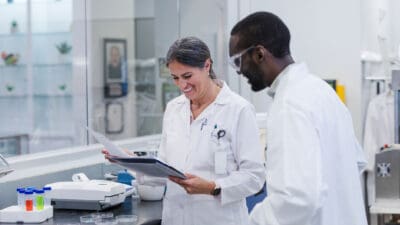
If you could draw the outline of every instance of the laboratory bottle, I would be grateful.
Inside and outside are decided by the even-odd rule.
[[[23,188],[18,188],[16,189],[17,193],[17,204],[19,207],[24,208],[24,201],[25,189]]]
[[[42,189],[37,189],[39,190],[35,190],[35,204],[36,202],[35,209],[39,211],[40,211],[44,209],[45,200],[44,199],[44,190]]]
[[[43,186],[45,201],[45,206],[50,206],[51,204],[50,191],[53,189],[49,186],[45,186],[44,188]]]
[[[25,192],[25,196],[24,200],[25,204],[24,203],[25,207],[25,210],[28,211],[33,211],[34,203],[33,192],[32,190],[28,190],[26,191]]]

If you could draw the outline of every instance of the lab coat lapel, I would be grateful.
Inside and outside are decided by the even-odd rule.
[[[182,127],[185,131],[185,132],[189,137],[190,133],[190,120],[191,116],[190,105],[190,100],[185,97],[185,99],[182,103],[182,106],[180,110],[179,115],[184,122],[183,123],[183,127]]]

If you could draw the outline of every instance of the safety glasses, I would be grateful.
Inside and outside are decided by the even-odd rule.
[[[242,60],[242,55],[255,48],[255,46],[250,46],[242,51],[230,57],[229,60],[230,65],[239,73],[240,73]]]

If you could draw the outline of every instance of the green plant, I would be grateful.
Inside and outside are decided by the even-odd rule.
[[[71,51],[72,47],[71,45],[70,45],[66,42],[61,42],[60,44],[56,45],[56,47],[60,53],[61,54],[67,54]]]
[[[66,85],[64,83],[63,85],[59,85],[58,88],[62,91],[64,91],[66,89]]]
[[[17,21],[15,20],[14,19],[11,23],[11,26],[14,28],[16,28],[18,25]]]
[[[14,88],[14,86],[10,85],[6,85],[6,88],[8,92],[12,92]]]

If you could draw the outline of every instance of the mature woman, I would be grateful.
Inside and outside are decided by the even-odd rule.
[[[164,116],[162,138],[159,156],[174,167],[185,172],[188,179],[183,180],[171,177],[167,184],[167,190],[163,205],[162,224],[169,225],[214,224],[223,225],[228,224],[239,225],[248,223],[248,215],[245,202],[245,198],[259,191],[265,180],[263,153],[260,144],[254,109],[252,105],[244,99],[230,90],[226,83],[216,79],[209,50],[205,43],[194,37],[178,39],[169,49],[166,59],[172,78],[183,94],[168,103]]]
[[[183,180],[175,177],[166,180],[167,186],[163,204],[162,225],[243,225],[249,223],[248,212],[246,207],[245,198],[259,191],[265,181],[264,158],[260,144],[254,109],[252,105],[244,99],[230,90],[226,83],[216,79],[212,66],[212,62],[209,50],[205,43],[194,37],[187,37],[175,41],[168,51],[166,59],[172,78],[183,94],[168,103],[164,115],[162,137],[159,152],[160,158],[179,170],[184,171],[187,179]],[[138,183],[154,182],[154,180],[139,176]]]

